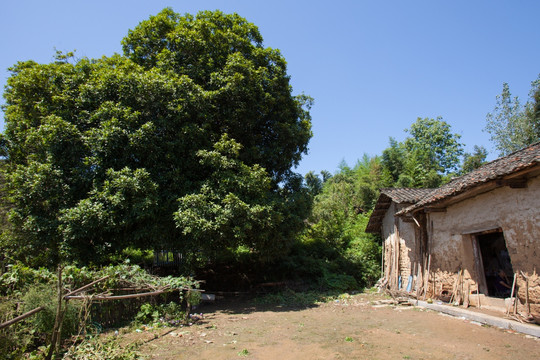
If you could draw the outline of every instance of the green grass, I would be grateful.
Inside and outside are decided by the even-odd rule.
[[[241,350],[239,353],[238,351],[238,356],[247,356],[249,355],[249,351],[246,349]]]

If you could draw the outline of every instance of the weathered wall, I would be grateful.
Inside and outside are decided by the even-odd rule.
[[[385,240],[384,267],[385,273],[385,277],[391,289],[397,289],[399,275],[402,279],[402,290],[407,288],[409,276],[413,274],[413,265],[416,259],[415,234],[413,224],[404,222],[401,219],[394,216],[395,213],[403,208],[403,205],[392,203],[385,216],[382,223],[382,235]]]
[[[396,211],[395,205],[396,204],[392,203],[389,208],[383,220],[382,225],[382,238],[386,240],[384,240],[384,270],[385,278],[391,288],[392,288],[396,285],[393,284],[394,280],[393,274],[395,266],[395,253],[396,243],[395,238],[394,215]]]
[[[521,189],[512,189],[508,187],[502,187],[448,207],[446,212],[430,213],[428,217],[428,222],[432,222],[433,229],[430,235],[430,242],[432,257],[432,264],[441,269],[455,272],[464,261],[463,251],[469,249],[465,241],[471,238],[466,235],[467,234],[492,228],[502,228],[514,270],[521,270],[527,273],[532,273],[535,268],[540,270],[540,240],[538,236],[540,232],[540,176],[529,180],[527,188]]]
[[[540,324],[540,277],[537,273],[533,272],[533,274],[530,274],[524,277],[521,273],[517,280],[518,284],[518,289],[517,296],[520,301],[520,305],[519,309],[520,313],[525,314],[531,314],[535,317],[535,321]]]
[[[403,259],[400,263],[400,274],[403,280],[402,288],[406,289],[408,285],[409,276],[414,275],[414,265],[417,259],[415,237],[414,223],[403,222],[401,217],[398,221],[398,228],[400,239],[400,258]],[[400,206],[398,211],[404,207]]]
[[[476,288],[475,250],[473,247],[471,234],[490,229],[501,228],[503,232],[509,254],[514,271],[521,271],[529,275],[540,268],[540,176],[529,180],[526,188],[513,189],[509,187],[502,187],[455,204],[448,207],[446,212],[433,212],[428,214],[428,222],[429,244],[431,256],[431,269],[442,278],[444,273],[457,273],[460,268],[464,269],[466,278],[472,279]],[[536,303],[540,299],[530,299]]]

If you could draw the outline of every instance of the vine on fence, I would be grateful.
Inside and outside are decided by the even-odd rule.
[[[17,264],[9,267],[7,272],[0,276],[0,295],[3,301],[9,301],[15,308],[0,309],[5,313],[0,315],[0,320],[4,322],[0,326],[0,335],[7,340],[0,343],[0,352],[16,356],[27,349],[16,348],[16,339],[10,342],[9,337],[18,336],[26,330],[29,337],[42,344],[45,342],[50,344],[46,359],[50,359],[58,351],[63,333],[62,328],[67,311],[71,308],[68,303],[75,301],[79,304],[78,329],[68,331],[66,335],[77,335],[76,339],[86,333],[86,329],[92,319],[92,303],[110,301],[115,308],[127,299],[154,298],[158,295],[177,291],[177,302],[182,303],[184,290],[189,294],[198,293],[199,282],[186,277],[159,277],[151,275],[136,265],[124,264],[97,269],[79,268],[72,266],[59,267],[57,274],[45,269],[33,269]],[[57,289],[56,301],[52,295],[33,303],[36,308],[30,309],[25,307],[23,294],[37,293],[32,290],[41,287],[52,289],[53,285]],[[54,326],[49,322],[50,337],[43,332],[37,333],[33,329],[36,322],[44,324],[43,319],[54,317]],[[16,331],[6,328],[16,326]],[[21,316],[23,308],[27,313]]]

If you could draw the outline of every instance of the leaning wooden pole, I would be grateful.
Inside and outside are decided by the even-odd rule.
[[[519,302],[518,295],[518,290],[517,288],[515,289],[514,302],[513,315],[516,315],[518,312],[518,300]],[[517,282],[516,280],[516,285],[513,287],[517,287]],[[517,272],[516,275],[517,276]],[[516,278],[517,281],[517,277]]]
[[[164,289],[152,292],[141,293],[133,294],[122,295],[112,296],[100,296],[102,295],[88,297],[90,296],[77,295],[69,296],[64,297],[68,300],[71,299],[77,299],[81,300],[89,298],[93,301],[98,301],[119,300],[128,299],[149,296],[153,296],[161,294],[170,290],[168,287]]]
[[[37,308],[36,308],[21,315],[13,319],[8,321],[1,324],[0,325],[0,329],[2,329],[9,326],[14,324],[35,314],[45,309],[45,307],[41,306]]]
[[[514,274],[514,275],[512,287],[511,292],[511,297],[509,298],[513,299],[514,298],[514,294],[515,288],[517,277],[517,273]],[[510,306],[508,306],[506,314],[508,316],[510,312]],[[516,300],[517,299],[514,299],[514,303]]]
[[[425,301],[427,294],[428,296],[429,286],[430,269],[431,261],[431,254],[429,254],[428,257],[428,259],[426,271],[424,289],[424,294],[423,298]]]
[[[77,289],[70,292],[64,296],[64,299],[68,299],[69,297],[85,290],[100,282],[105,280],[109,278],[110,276],[108,275],[92,282]]]
[[[525,281],[525,308],[527,312],[527,316],[530,316],[531,311],[530,311],[529,292],[529,277],[522,271],[520,271],[521,276],[522,276]]]

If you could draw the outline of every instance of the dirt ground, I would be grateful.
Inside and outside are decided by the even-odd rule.
[[[296,308],[276,306],[254,306],[253,301],[236,299],[222,300],[210,305],[204,305],[196,311],[203,311],[204,319],[189,327],[169,328],[126,334],[124,341],[144,341],[139,349],[151,359],[306,359],[509,359],[540,359],[540,339],[506,330],[486,326],[415,307],[376,305],[381,296],[373,294],[360,294],[348,298],[307,308]]]

